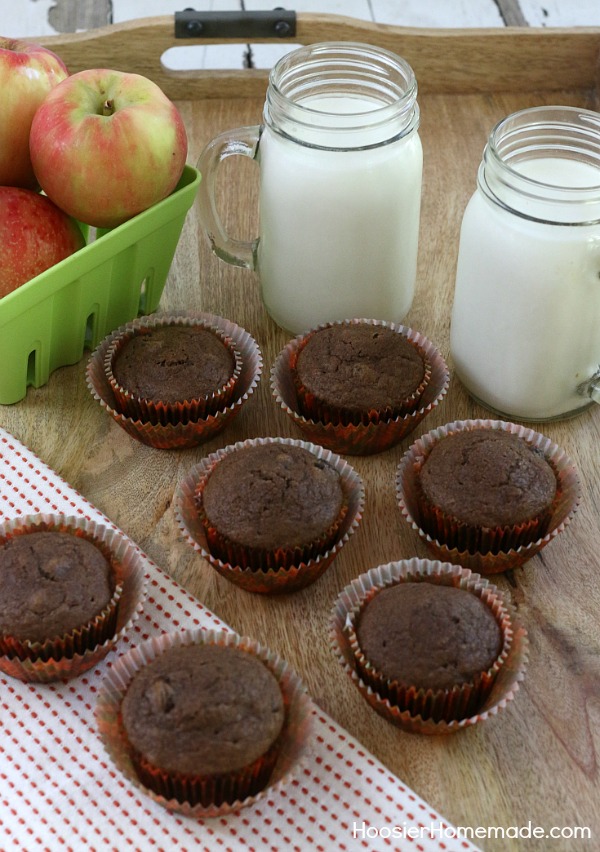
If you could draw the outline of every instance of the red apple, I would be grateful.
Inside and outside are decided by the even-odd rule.
[[[90,69],[71,75],[54,88],[36,112],[30,134],[30,152],[37,179],[48,196],[62,209],[82,222],[99,227],[114,227],[169,195],[177,184],[185,165],[187,150],[186,130],[178,110],[157,85],[144,76],[105,69]]]
[[[85,245],[85,240],[78,225],[45,196],[26,189],[1,186],[0,191],[0,298],[73,253]]]
[[[27,188],[36,188],[37,182],[30,162],[29,149],[29,138],[31,123],[35,112],[50,90],[69,75],[63,62],[56,54],[40,45],[24,41],[0,37],[0,185],[20,186]]]

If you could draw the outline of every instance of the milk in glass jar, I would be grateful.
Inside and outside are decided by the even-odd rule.
[[[495,412],[520,420],[540,421],[571,416],[600,400],[600,113],[566,106],[528,108],[505,118],[492,130],[479,168],[477,189],[467,206],[462,223],[451,324],[451,354],[458,377],[473,397]]]
[[[203,177],[198,196],[200,218],[216,254],[226,261],[257,270],[265,308],[280,326],[297,333],[326,321],[360,316],[400,322],[411,308],[415,289],[422,174],[422,149],[418,134],[419,116],[416,81],[411,67],[399,56],[374,46],[352,43],[322,43],[294,50],[280,61],[271,72],[261,126],[229,130],[210,142],[197,163]],[[214,187],[218,164],[233,153],[254,157],[260,166],[259,237],[252,243],[235,240],[226,233],[216,210]]]

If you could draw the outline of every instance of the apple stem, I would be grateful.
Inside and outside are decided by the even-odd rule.
[[[102,116],[111,116],[114,112],[114,102],[112,99],[108,99],[103,103],[102,110]]]

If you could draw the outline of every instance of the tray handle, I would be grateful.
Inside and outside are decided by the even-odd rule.
[[[296,12],[279,8],[273,10],[261,11],[214,11],[202,12],[190,9],[175,13],[175,37],[179,39],[201,38],[213,38],[217,40],[225,38],[264,39],[279,39],[296,37]]]
[[[295,37],[257,38],[257,42],[274,42],[305,45],[322,41],[355,41],[378,45],[403,56],[415,70],[420,92],[465,94],[470,93],[557,91],[573,89],[597,90],[600,49],[600,28],[547,28],[519,27],[456,29],[413,28],[373,23],[340,15],[307,12],[296,14]],[[215,43],[247,43],[245,37],[209,38],[200,36],[182,40],[175,37],[174,16],[164,15],[133,20],[73,34],[30,38],[57,52],[72,73],[88,68],[108,67],[142,74],[155,81],[172,100],[195,100],[213,98],[265,98],[268,69],[203,69],[182,71],[167,68],[161,58],[168,49],[183,45]]]

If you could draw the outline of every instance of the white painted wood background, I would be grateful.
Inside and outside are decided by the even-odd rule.
[[[501,27],[507,25],[548,27],[600,26],[600,0],[324,0],[295,0],[289,3],[278,0],[161,0],[0,0],[0,36],[33,38],[37,36],[76,31],[148,16],[170,14],[191,7],[200,10],[270,9],[280,5],[296,11],[314,11],[345,15],[376,22],[411,27]],[[289,44],[273,45],[185,46],[173,48],[162,59],[171,68],[221,68],[242,67],[251,63],[254,67],[269,67],[283,54],[291,49]]]

